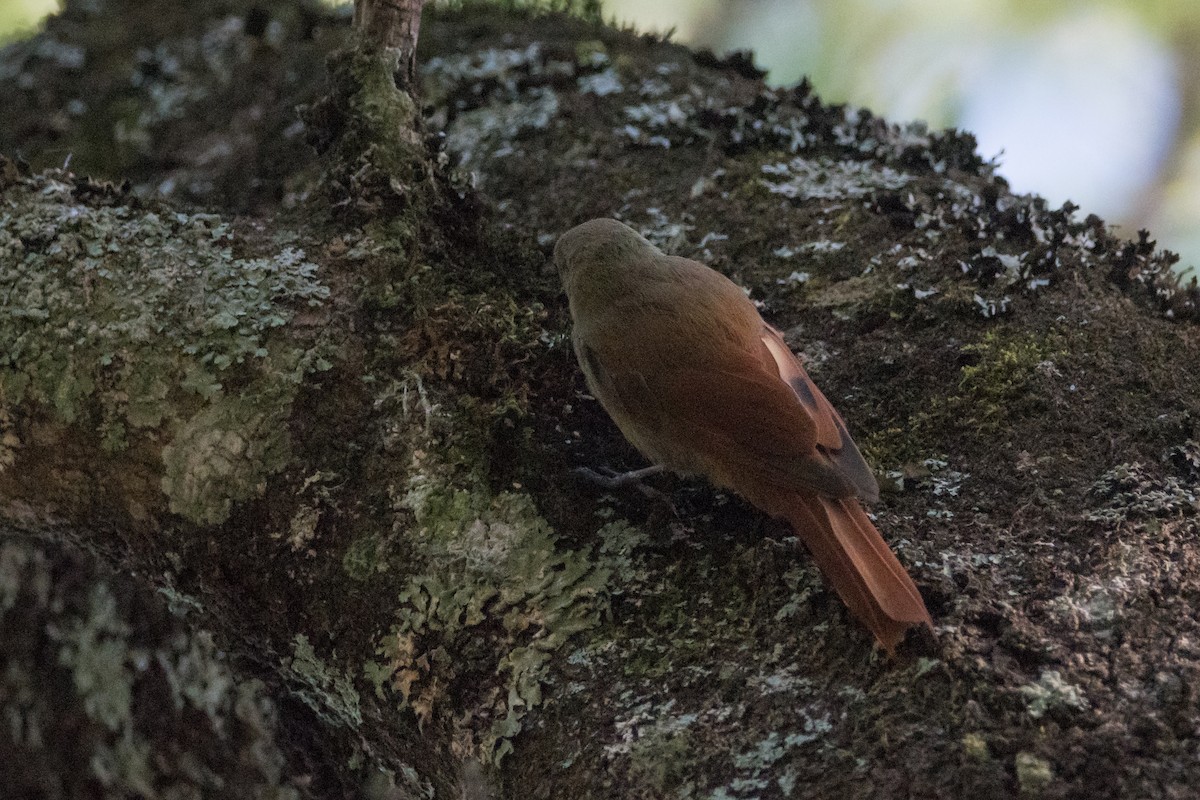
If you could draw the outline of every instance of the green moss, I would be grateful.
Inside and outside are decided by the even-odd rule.
[[[1020,792],[1023,796],[1037,797],[1042,795],[1053,781],[1054,777],[1052,766],[1047,760],[1028,752],[1019,752],[1015,759],[1015,767],[1018,785]]]
[[[976,732],[970,732],[963,735],[961,741],[961,745],[964,756],[968,759],[979,762],[985,762],[991,760],[991,754],[986,739],[980,734]]]
[[[384,570],[384,550],[385,546],[382,537],[374,533],[368,533],[354,540],[349,546],[343,555],[342,564],[344,570],[348,576],[357,581],[363,581],[367,580],[378,572]]]
[[[686,728],[660,732],[654,731],[640,737],[630,748],[630,774],[640,785],[644,785],[659,795],[680,786],[687,777],[694,772],[694,756],[696,749],[688,730]]]
[[[913,420],[914,424],[906,426],[892,426],[870,431],[855,437],[862,453],[868,463],[878,470],[918,460],[925,451],[926,445],[914,432],[917,423],[926,419],[922,412]]]
[[[974,358],[974,363],[961,367],[956,390],[945,395],[924,399],[905,424],[879,429],[861,437],[860,446],[870,463],[883,467],[922,463],[939,448],[946,431],[967,427],[976,433],[991,433],[1003,428],[1015,419],[1030,418],[1047,405],[1046,377],[1057,375],[1054,360],[1066,350],[1058,334],[1014,333],[1005,328],[995,328],[987,331],[980,341],[962,348],[963,353]]]
[[[948,399],[948,405],[969,414],[968,421],[984,429],[995,429],[1029,406],[1032,385],[1040,365],[1047,364],[1053,366],[1052,359],[1062,351],[1053,338],[1030,333],[1010,334],[1006,331],[993,329],[987,332],[981,342],[963,348],[963,352],[979,356],[978,363],[962,367],[959,383],[960,394]]]
[[[582,66],[591,67],[608,63],[610,59],[607,47],[603,41],[597,40],[584,40],[576,43],[575,48],[576,63]]]
[[[330,94],[306,113],[314,138],[328,137],[319,149],[330,149],[326,155],[327,173],[323,181],[332,207],[364,221],[387,219],[408,230],[394,241],[406,249],[413,238],[413,221],[419,218],[431,183],[425,148],[418,131],[418,108],[410,95],[396,88],[393,57],[379,50],[353,45],[333,53],[327,61],[332,88]]]
[[[10,412],[22,406],[46,407],[60,423],[92,429],[103,448],[117,453],[128,446],[130,437],[157,430],[174,442],[163,451],[167,473],[162,482],[173,510],[199,522],[221,522],[233,503],[252,495],[288,455],[286,421],[295,392],[305,373],[329,367],[318,349],[306,355],[305,344],[276,333],[302,308],[320,306],[330,294],[301,250],[284,246],[272,257],[248,258],[234,256],[234,235],[222,220],[212,215],[140,210],[124,206],[89,206],[77,200],[72,185],[44,175],[7,190],[8,203],[0,213],[0,293],[16,301],[3,303],[0,316],[0,392],[0,406]]]

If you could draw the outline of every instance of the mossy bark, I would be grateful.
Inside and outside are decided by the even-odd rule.
[[[1114,235],[1100,220],[1010,193],[966,135],[890,125],[862,110],[824,105],[805,87],[769,91],[744,57],[726,61],[570,17],[505,14],[485,6],[425,19],[419,104],[397,91],[381,63],[342,49],[349,20],[315,6],[269,3],[184,4],[148,22],[141,3],[73,3],[36,38],[0,52],[0,150],[33,162],[0,161],[0,510],[6,521],[0,549],[0,703],[10,724],[0,736],[0,764],[34,794],[435,797],[1185,797],[1198,780],[1200,636],[1194,617],[1200,422],[1196,293],[1170,279],[1170,256]],[[911,642],[898,659],[884,659],[827,590],[791,532],[699,482],[662,480],[670,504],[637,493],[606,495],[570,479],[575,465],[642,465],[583,388],[566,337],[568,322],[547,257],[554,236],[581,220],[617,214],[668,250],[706,261],[744,285],[794,344],[885,480],[876,522],[920,584],[937,624],[937,644]],[[45,731],[85,731],[58,750]]]

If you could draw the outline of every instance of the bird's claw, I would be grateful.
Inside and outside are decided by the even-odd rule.
[[[633,480],[628,477],[630,473],[621,473],[606,467],[602,467],[597,470],[586,467],[578,467],[572,470],[573,474],[589,482],[607,489],[615,489],[629,484]]]
[[[626,472],[619,472],[602,466],[599,471],[586,467],[578,467],[572,470],[573,474],[589,482],[609,490],[615,490],[634,485],[645,497],[658,500],[669,500],[665,494],[643,483],[642,478],[663,471],[658,467],[652,467]]]

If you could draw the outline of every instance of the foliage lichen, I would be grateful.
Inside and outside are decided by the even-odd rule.
[[[427,464],[410,478],[407,490],[397,501],[416,521],[412,534],[421,560],[430,568],[412,577],[401,594],[396,623],[378,646],[382,662],[369,667],[369,678],[379,686],[388,684],[423,723],[432,719],[435,707],[449,706],[471,732],[485,758],[497,763],[512,750],[511,741],[529,710],[539,705],[550,658],[572,635],[597,626],[607,605],[608,583],[612,568],[591,558],[587,552],[559,549],[551,527],[539,516],[529,496],[509,491],[493,495],[480,489],[470,490],[443,483]]]
[[[110,795],[146,797],[235,796],[297,800],[302,795],[290,781],[287,759],[276,739],[279,733],[276,706],[262,682],[237,676],[207,631],[190,631],[164,608],[165,602],[151,591],[121,585],[122,577],[98,574],[73,553],[36,544],[21,531],[0,530],[0,629],[6,630],[5,667],[0,673],[0,716],[6,721],[0,768],[14,790],[21,788],[47,796]],[[56,653],[56,659],[45,661],[44,653]]]
[[[173,510],[196,522],[217,523],[227,518],[232,504],[255,494],[265,478],[285,463],[289,450],[285,424],[295,393],[306,373],[329,367],[319,348],[276,333],[301,310],[319,308],[330,294],[302,250],[285,245],[269,257],[235,256],[236,236],[220,217],[114,204],[90,204],[78,198],[88,184],[65,174],[46,174],[6,188],[9,201],[0,212],[0,297],[0,406],[7,417],[17,419],[34,407],[48,409],[58,424],[80,426],[108,451],[118,453],[130,447],[130,436],[165,434],[163,489]]]
[[[297,694],[317,715],[327,722],[356,728],[363,723],[359,695],[348,675],[331,667],[316,654],[307,636],[303,634],[297,634],[293,639],[293,655],[283,663],[298,683]]]

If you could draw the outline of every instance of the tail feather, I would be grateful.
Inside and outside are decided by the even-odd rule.
[[[931,618],[913,581],[858,503],[852,499],[836,499],[808,496],[798,498],[791,504],[787,517],[812,554],[817,566],[853,615],[869,629],[888,653],[892,653],[910,626],[922,624],[932,628]]]

